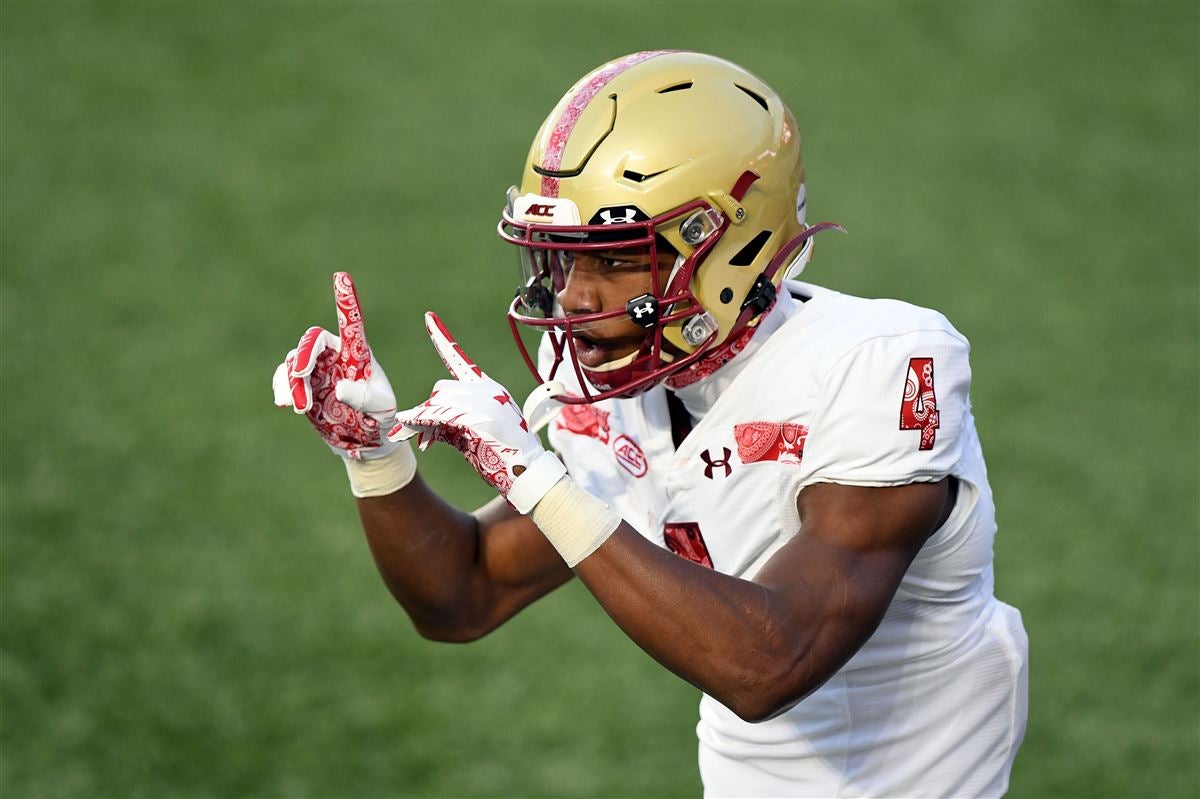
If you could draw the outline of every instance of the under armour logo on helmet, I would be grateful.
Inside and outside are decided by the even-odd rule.
[[[713,460],[707,450],[701,451],[701,458],[706,464],[704,472],[706,478],[713,479],[713,473],[715,468],[724,467],[724,477],[728,477],[731,474],[732,470],[729,460],[731,456],[731,450],[726,447],[722,447],[723,455],[721,459],[717,460]]]
[[[609,209],[602,209],[599,213],[603,225],[622,224],[627,224],[635,221],[636,214],[636,210],[632,208],[625,208],[623,209],[618,209],[623,215],[619,217],[613,215],[613,212]]]
[[[657,298],[650,294],[643,294],[628,301],[625,309],[632,320],[644,328],[651,328],[657,323],[659,312],[659,306]]]

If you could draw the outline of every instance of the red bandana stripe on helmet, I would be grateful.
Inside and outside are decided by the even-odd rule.
[[[549,141],[541,168],[553,172],[561,169],[561,161],[568,140],[582,112],[600,91],[615,78],[630,68],[651,58],[675,51],[669,50],[658,50],[635,53],[610,63],[606,68],[596,74],[576,92],[569,102],[561,117],[557,120]],[[559,178],[543,176],[541,182],[541,194],[546,197],[559,197]]]

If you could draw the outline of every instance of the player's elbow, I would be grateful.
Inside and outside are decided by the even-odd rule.
[[[728,702],[723,703],[744,722],[755,724],[771,720],[788,711],[798,703],[799,699],[790,692],[784,693],[773,686],[763,685],[731,695]]]
[[[431,626],[416,624],[415,629],[422,638],[433,642],[462,644],[476,641],[484,637],[490,631],[472,627],[455,627]]]
[[[488,635],[497,626],[481,618],[471,618],[461,615],[424,617],[410,616],[415,629],[422,638],[435,642],[460,644],[474,642]]]
[[[825,681],[813,671],[807,657],[795,647],[789,646],[766,652],[760,652],[757,658],[742,658],[728,685],[724,698],[716,697],[742,720],[751,723],[760,723],[777,717],[788,711]]]

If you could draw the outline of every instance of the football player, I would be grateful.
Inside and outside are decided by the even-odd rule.
[[[475,640],[576,575],[626,634],[668,669],[701,689],[698,761],[707,796],[993,796],[1003,794],[1025,729],[1027,641],[1019,613],[993,596],[994,504],[969,402],[968,341],[940,313],[897,301],[857,298],[796,280],[812,253],[814,235],[835,225],[808,223],[800,131],[785,102],[760,79],[728,61],[690,51],[639,52],[600,66],[572,87],[548,116],[533,142],[519,186],[509,190],[498,232],[519,254],[525,277],[507,313],[517,346],[540,385],[523,404],[470,360],[435,314],[426,314],[427,330],[449,373],[421,403],[396,415],[395,394],[367,344],[354,285],[344,272],[335,276],[339,334],[311,327],[274,375],[276,403],[304,414],[345,463],[368,542],[389,588],[424,637],[447,641]],[[440,499],[417,475],[413,444],[450,443],[497,490],[498,498],[472,514]],[[536,432],[545,425],[552,448],[545,449]]]

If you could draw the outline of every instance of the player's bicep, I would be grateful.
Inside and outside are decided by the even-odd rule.
[[[952,480],[880,488],[821,483],[804,488],[796,502],[803,526],[798,534],[782,547],[753,579],[768,588],[778,617],[792,620],[791,645],[805,673],[796,675],[797,685],[810,690],[836,672],[864,644],[882,620],[906,570],[926,540],[945,519],[954,500]]]

